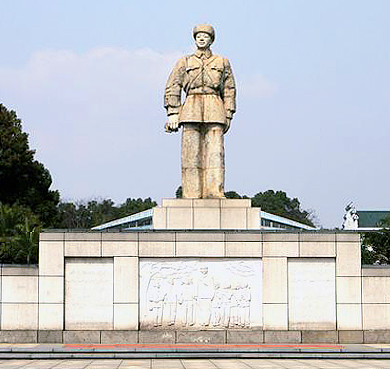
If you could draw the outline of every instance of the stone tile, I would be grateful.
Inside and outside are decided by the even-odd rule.
[[[38,303],[32,304],[26,303],[18,304],[6,303],[2,303],[1,324],[1,329],[6,330],[38,330]]]
[[[343,330],[338,331],[339,337],[339,343],[342,344],[362,344],[363,342],[363,331],[359,330],[350,330],[352,331],[347,330],[343,331]]]
[[[361,237],[360,233],[355,232],[347,233],[341,233],[337,232],[336,235],[336,241],[339,242],[351,242],[360,243],[361,241]]]
[[[157,207],[156,206],[153,210],[153,214],[152,219],[153,229],[158,229],[156,230],[162,229],[166,229],[167,227],[167,208]]]
[[[230,344],[257,344],[262,343],[264,342],[263,331],[249,330],[251,331],[232,330],[228,330],[227,333],[227,343]]]
[[[249,199],[221,199],[221,201],[220,203],[222,208],[224,207],[231,208],[235,207],[240,208],[250,208],[251,206],[251,200]]]
[[[191,199],[181,199],[163,198],[162,201],[162,206],[165,207],[193,207],[193,200]]]
[[[138,303],[138,257],[114,257],[114,303]]]
[[[37,343],[37,331],[35,330],[24,330],[14,331],[16,330],[9,331],[5,330],[1,330],[0,333],[0,343]]]
[[[353,243],[351,242],[338,242],[337,245],[336,271],[336,276],[361,276],[361,247],[360,242]]]
[[[277,258],[263,257],[263,303],[287,303],[287,258]]]
[[[221,212],[219,207],[214,208],[194,208],[193,217],[193,229],[221,229]]]
[[[48,231],[50,232],[41,232],[39,236],[39,240],[40,242],[47,241],[64,241],[65,237],[65,236],[64,232],[52,232]]]
[[[260,209],[261,208],[247,208],[247,229],[250,230],[260,229],[261,228]]]
[[[204,331],[176,331],[177,337],[177,343],[183,343],[204,344],[225,344],[225,331],[216,331],[206,330]]]
[[[39,330],[63,330],[63,321],[64,304],[39,304]]]
[[[102,241],[102,256],[112,257],[113,256],[138,256],[138,242],[136,241]]]
[[[361,304],[337,304],[337,330],[362,330],[362,309]]]
[[[38,331],[38,343],[62,343],[62,330],[40,330],[42,331]]]
[[[337,303],[361,303],[362,299],[361,277],[336,277]]]
[[[287,242],[263,242],[263,253],[264,257],[268,256],[270,257],[274,256],[285,257],[298,257],[299,255],[299,243],[297,242],[291,242],[285,241]]]
[[[175,342],[175,331],[169,331],[166,330],[162,331],[139,331],[139,343],[169,343],[174,344]]]
[[[39,303],[63,303],[64,299],[64,277],[50,276],[41,276],[39,279]]]
[[[65,242],[70,241],[79,241],[77,242],[93,241],[100,242],[102,238],[102,233],[100,232],[66,232],[65,235]]]
[[[287,303],[285,304],[263,304],[263,330],[288,330],[288,307]]]
[[[338,336],[337,331],[333,330],[331,331],[302,331],[302,343],[337,343],[338,341]]]
[[[335,242],[300,242],[299,247],[300,245],[300,257],[335,257],[336,255],[336,246]]]
[[[37,276],[38,274],[38,266],[36,265],[20,265],[14,264],[16,265],[3,265],[1,269],[1,272],[3,276]]]
[[[298,242],[298,233],[284,233],[282,230],[281,232],[277,232],[269,233],[263,232],[263,242]]]
[[[301,343],[301,332],[299,331],[279,331],[275,330],[277,331],[265,331],[264,334],[264,342],[267,343],[297,343]]]
[[[100,343],[100,331],[86,331],[80,330],[78,331],[63,331],[63,343],[66,344],[74,344],[95,343]]]
[[[386,266],[365,266],[363,267],[362,268],[362,276],[365,277],[390,277],[390,267]]]
[[[175,232],[163,231],[149,231],[145,232],[139,232],[139,241],[142,242],[174,242],[175,240]]]
[[[102,235],[102,242],[108,242],[112,241],[121,242],[137,242],[138,240],[138,232],[132,231],[127,231],[119,232],[113,231],[109,231],[107,232],[102,232],[101,237]]]
[[[311,233],[307,232],[303,232],[299,234],[299,241],[302,242],[310,242],[314,243],[325,242],[330,242],[335,243],[336,239],[335,233],[323,233],[315,232]]]
[[[363,285],[363,303],[390,303],[390,293],[384,293],[384,291],[390,291],[390,277],[362,277]]]
[[[41,241],[39,245],[39,275],[43,275],[64,276],[64,242],[49,242]]]
[[[246,231],[242,232],[238,231],[239,232],[225,232],[225,238],[226,242],[261,242],[262,240],[262,233],[254,231]]]
[[[138,331],[134,330],[134,331],[125,330],[121,331],[115,330],[113,331],[101,331],[101,343],[104,344],[127,344],[125,343],[133,344],[138,343]]]
[[[213,241],[224,242],[224,233],[222,232],[212,232],[208,231],[200,232],[188,231],[190,232],[177,232],[176,235],[176,241],[179,242],[190,241],[188,242],[208,241],[206,242]]]
[[[390,330],[390,304],[363,304],[363,330]]]
[[[167,229],[193,229],[193,208],[167,208],[166,219]]]
[[[65,257],[101,257],[101,241],[65,241]]]
[[[221,211],[221,229],[247,229],[247,219],[246,208],[222,208]]]
[[[139,245],[139,256],[142,257],[173,257],[175,254],[175,246],[174,242],[165,242],[152,241],[148,242],[140,242]]]
[[[1,300],[2,302],[11,303],[38,303],[38,276],[2,276],[2,286],[1,291],[2,295]]]
[[[363,332],[364,338],[364,343],[367,344],[373,344],[380,343],[378,344],[390,343],[390,330],[366,330]]]
[[[220,208],[221,206],[221,199],[193,199],[192,206],[195,208]]]
[[[191,257],[224,257],[225,250],[224,249],[224,242],[197,242],[176,242],[176,256]]]
[[[262,255],[262,243],[260,242],[250,242],[240,241],[236,242],[230,241],[231,242],[226,242],[226,256],[229,257],[261,257]]]
[[[138,304],[133,303],[131,304],[114,304],[114,330],[138,330]]]

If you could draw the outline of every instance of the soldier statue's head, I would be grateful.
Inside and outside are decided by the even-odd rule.
[[[193,32],[193,36],[195,40],[196,44],[199,49],[205,49],[209,48],[212,43],[214,42],[215,37],[215,33],[214,28],[210,25],[206,24],[202,24],[194,27]]]

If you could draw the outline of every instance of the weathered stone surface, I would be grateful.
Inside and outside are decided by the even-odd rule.
[[[175,343],[176,339],[176,332],[174,331],[141,331],[143,330],[139,331],[139,343]]]
[[[39,331],[38,332],[38,343],[62,343],[63,335],[63,334],[62,330],[41,330]]]
[[[218,242],[223,242],[224,240],[224,233],[222,232],[213,232],[207,231],[203,232],[195,231],[192,231],[188,232],[177,232],[176,235],[176,241],[179,242],[195,242],[202,241],[211,242],[209,241]]]
[[[122,344],[129,343],[131,344],[138,343],[138,331],[134,330],[135,331],[127,330],[122,331],[118,330],[112,330],[108,331],[101,331],[101,343],[104,344]]]
[[[38,275],[38,266],[36,265],[20,265],[14,264],[16,265],[3,265],[1,269],[2,276],[34,276]]]
[[[65,237],[65,236],[64,232],[43,232],[41,233],[39,238],[40,242],[45,241],[64,241]]]
[[[262,233],[253,231],[239,231],[235,232],[225,232],[225,238],[226,242],[261,242],[262,240]]]
[[[37,337],[38,339],[37,331],[35,330],[1,330],[0,333],[0,343],[37,343]]]
[[[314,331],[302,331],[302,343],[337,343],[338,341],[338,337],[337,332],[336,330],[330,331],[316,331],[312,330]]]
[[[356,243],[348,242],[337,242],[336,276],[361,276],[361,247],[360,242],[354,242]]]
[[[263,331],[259,331],[255,330],[251,331],[237,330],[228,330],[227,333],[227,343],[230,344],[257,344],[262,343],[264,342]]]
[[[226,335],[225,331],[214,331],[209,330],[205,331],[177,331],[177,343],[184,343],[205,344],[222,344],[226,343]]]
[[[339,336],[339,343],[344,344],[359,344],[363,343],[363,331],[359,330],[352,330],[350,331],[346,330],[344,331],[342,330],[338,332]]]
[[[86,343],[101,343],[100,340],[100,331],[82,330],[79,330],[75,331],[63,331],[63,344],[77,343],[81,344]]]
[[[366,330],[363,332],[364,336],[364,343],[368,344],[383,343],[390,343],[390,330]]]
[[[276,331],[264,331],[264,342],[267,343],[301,343],[301,332],[299,331],[280,331],[274,330]]]

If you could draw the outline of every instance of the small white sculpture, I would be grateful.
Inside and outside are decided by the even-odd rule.
[[[358,221],[359,217],[357,213],[357,211],[353,203],[354,202],[349,202],[345,209],[346,212],[343,218],[344,220],[342,225],[342,229],[349,230],[359,229],[358,228]]]

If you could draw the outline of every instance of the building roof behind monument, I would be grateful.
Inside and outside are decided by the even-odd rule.
[[[154,229],[153,224],[153,209],[150,209],[125,217],[118,219],[93,227],[92,230],[96,231],[103,230],[125,230],[148,229]],[[316,230],[319,228],[312,227],[302,223],[283,217],[259,210],[259,222],[261,225],[260,229],[267,230],[283,231],[284,230]]]

